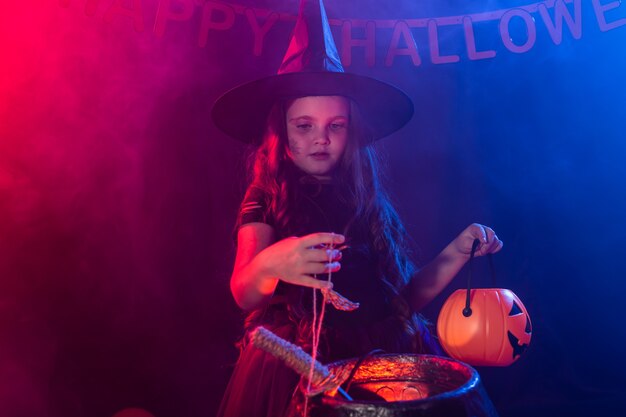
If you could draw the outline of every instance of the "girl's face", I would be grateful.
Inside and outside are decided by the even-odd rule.
[[[328,178],[341,159],[348,141],[349,103],[346,98],[339,96],[309,96],[296,99],[287,109],[286,118],[289,154],[295,165],[308,174],[320,178]]]

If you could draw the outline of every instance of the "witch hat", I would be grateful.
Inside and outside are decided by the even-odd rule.
[[[230,136],[247,143],[259,144],[265,131],[268,116],[273,104],[279,100],[285,100],[308,96],[344,96],[355,102],[364,119],[368,122],[372,141],[387,136],[404,126],[413,115],[413,104],[410,98],[401,90],[389,84],[370,77],[344,72],[330,28],[322,0],[301,0],[299,15],[286,53],[277,74],[240,85],[227,92],[217,99],[212,110],[212,118],[217,127]]]

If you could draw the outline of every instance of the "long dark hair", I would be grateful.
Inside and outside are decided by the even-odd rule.
[[[379,172],[379,157],[371,143],[370,132],[359,111],[357,104],[350,100],[350,116],[348,128],[349,139],[345,151],[334,172],[334,180],[341,190],[340,196],[354,212],[351,224],[367,227],[372,249],[377,255],[379,276],[385,285],[390,298],[394,314],[404,320],[406,333],[414,340],[414,351],[433,351],[426,329],[424,319],[414,314],[402,294],[408,283],[417,270],[411,259],[405,229],[381,182]],[[276,102],[269,115],[266,133],[261,144],[252,155],[249,162],[250,188],[258,188],[269,197],[267,202],[269,213],[274,220],[278,229],[288,230],[299,176],[294,174],[297,170],[289,157],[286,121],[286,111],[294,100]]]

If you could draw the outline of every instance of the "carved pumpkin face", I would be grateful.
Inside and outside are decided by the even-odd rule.
[[[470,293],[470,304],[472,313],[468,318],[462,314],[465,307],[466,290],[457,290],[450,296],[441,309],[437,323],[437,332],[441,343],[448,354],[454,358],[475,366],[507,366],[516,361],[529,345],[532,333],[530,318],[524,306],[517,296],[512,291],[505,289],[473,289]]]

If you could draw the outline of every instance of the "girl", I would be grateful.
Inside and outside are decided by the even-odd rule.
[[[313,290],[331,286],[340,294],[361,305],[356,311],[348,312],[328,308],[324,319],[318,357],[322,363],[360,356],[374,349],[382,349],[388,352],[440,353],[421,317],[415,314],[441,292],[468,260],[474,239],[479,239],[478,256],[499,251],[503,244],[489,227],[473,224],[460,233],[431,263],[418,270],[408,256],[404,228],[378,179],[376,155],[371,143],[403,126],[412,115],[413,107],[406,95],[394,87],[373,79],[343,72],[331,37],[325,36],[320,44],[314,33],[327,24],[321,3],[304,1],[289,50],[277,75],[240,86],[221,97],[214,106],[213,116],[218,127],[236,138],[247,140],[263,132],[261,141],[254,155],[250,183],[240,210],[237,227],[237,254],[231,280],[231,291],[238,305],[248,312],[245,328],[247,332],[261,325],[310,352]],[[218,413],[222,416],[281,416],[285,414],[299,377],[283,364],[249,344],[244,335],[241,354]],[[324,278],[332,272],[332,285]]]

